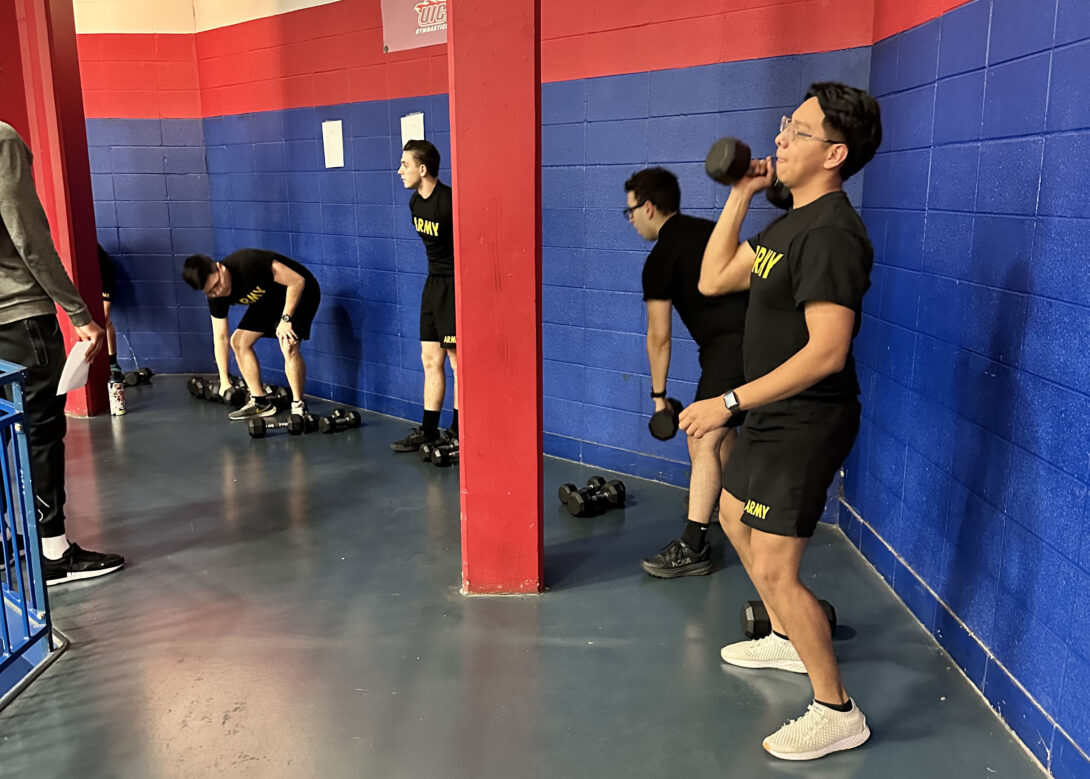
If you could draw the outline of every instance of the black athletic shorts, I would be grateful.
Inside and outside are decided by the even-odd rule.
[[[428,275],[424,285],[421,302],[420,325],[420,342],[439,342],[445,349],[456,349],[455,318],[455,289],[453,276]]]
[[[281,321],[285,302],[286,289],[281,285],[275,285],[273,290],[249,306],[239,323],[238,329],[259,332],[266,337],[275,338],[277,328]],[[292,316],[292,328],[301,341],[309,339],[312,323],[320,303],[320,287],[308,280],[300,300]]]
[[[828,487],[849,453],[858,433],[861,407],[857,402],[829,402],[789,399],[770,406],[749,411],[732,454],[722,476],[723,489],[746,505],[741,521],[757,530],[782,536],[811,537],[823,513]]]
[[[736,337],[725,337],[700,346],[699,355],[701,374],[693,402],[721,396],[745,383],[742,362],[742,340],[740,335]],[[745,420],[746,412],[741,412],[729,418],[727,428],[740,427]]]
[[[107,302],[111,301],[113,295],[116,287],[114,262],[110,255],[99,247],[99,264],[102,292],[102,299]]]

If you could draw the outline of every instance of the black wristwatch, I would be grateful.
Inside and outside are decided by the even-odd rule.
[[[288,323],[292,322],[292,316],[288,314],[283,314],[281,317],[281,321]]]
[[[733,390],[722,396],[725,407],[729,411],[732,416],[740,412],[740,404]]]

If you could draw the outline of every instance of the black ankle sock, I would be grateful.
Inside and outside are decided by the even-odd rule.
[[[681,539],[693,550],[698,551],[702,549],[704,545],[709,525],[696,522],[692,520],[687,520],[685,526]]]
[[[257,406],[263,408],[268,407],[271,403],[266,395],[253,395],[252,398]]]
[[[840,704],[836,704],[820,701],[815,698],[815,702],[821,705],[838,712],[846,713],[852,710],[853,706],[852,701],[849,699],[846,703]]]
[[[778,637],[785,640],[789,640],[788,636],[785,635],[778,632],[772,629],[772,633]]]
[[[456,438],[459,431],[459,420],[458,409],[454,409],[451,424],[449,429]]]
[[[440,411],[432,411],[424,410],[421,428],[425,433],[433,433],[438,430]]]
[[[109,363],[111,368],[118,368],[120,367],[117,360],[117,355],[109,355]]]

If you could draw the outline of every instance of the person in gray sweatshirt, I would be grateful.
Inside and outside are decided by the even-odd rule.
[[[123,556],[87,551],[68,540],[65,528],[65,472],[64,437],[66,432],[65,397],[56,395],[66,356],[65,347],[56,313],[56,306],[63,308],[80,340],[90,341],[86,359],[92,361],[105,343],[104,330],[95,323],[60,260],[50,234],[47,219],[32,180],[32,154],[20,135],[9,125],[0,120],[0,358],[25,367],[25,409],[29,431],[30,466],[41,541],[44,577],[48,586],[108,574],[124,566]]]

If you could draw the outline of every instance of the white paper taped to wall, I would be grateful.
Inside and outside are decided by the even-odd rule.
[[[425,140],[424,125],[424,116],[423,112],[416,112],[405,115],[401,119],[402,149],[409,140]]]
[[[322,130],[326,168],[333,168],[344,167],[343,134],[341,120],[322,121]]]

